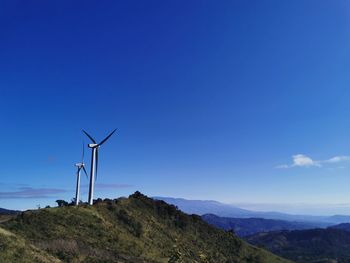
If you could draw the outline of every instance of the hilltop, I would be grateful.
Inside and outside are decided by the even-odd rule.
[[[255,248],[239,238],[232,233],[217,229],[204,222],[199,216],[185,214],[172,205],[169,205],[163,201],[156,201],[137,192],[127,198],[121,198],[113,200],[99,200],[92,206],[83,205],[78,207],[72,206],[49,208],[23,212],[14,218],[2,223],[0,234],[4,232],[6,236],[12,240],[11,246],[2,247],[3,251],[0,255],[0,260],[20,262],[25,258],[27,262],[132,262],[160,263],[164,262],[226,262],[257,262],[276,263],[290,262],[261,249]],[[20,253],[25,247],[27,257],[19,257]]]

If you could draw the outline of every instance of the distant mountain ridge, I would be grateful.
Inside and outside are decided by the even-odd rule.
[[[219,228],[226,230],[233,230],[238,236],[243,237],[255,234],[261,232],[266,232],[284,230],[295,230],[310,229],[315,228],[319,225],[306,222],[296,222],[280,220],[269,219],[257,218],[231,218],[221,217],[211,214],[206,214],[202,216],[203,220],[212,225]]]
[[[154,199],[162,200],[168,203],[176,206],[183,211],[189,214],[195,214],[199,215],[210,214],[214,214],[221,217],[240,218],[259,218],[290,221],[319,223],[321,227],[322,226],[329,226],[335,224],[346,223],[350,223],[350,216],[345,215],[323,216],[297,215],[283,213],[277,212],[267,212],[253,211],[240,208],[233,205],[221,203],[216,201],[206,200],[189,200],[181,198],[161,197],[154,197]]]
[[[12,210],[1,208],[0,209],[0,216],[1,214],[6,215],[14,215],[20,213],[21,211],[16,210]]]

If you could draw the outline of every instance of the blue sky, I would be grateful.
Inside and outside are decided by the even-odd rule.
[[[1,1],[0,6],[0,135],[2,139],[0,186],[0,207],[23,209],[53,204],[56,199],[70,199],[74,196],[75,180],[75,163],[80,159],[84,128],[99,140],[115,127],[119,131],[101,148],[96,197],[118,197],[139,190],[150,196],[169,196],[196,199],[212,199],[228,203],[253,204],[266,210],[300,204],[298,212],[311,205],[318,206],[350,205],[350,91],[349,87],[350,75],[350,3],[345,1],[243,1],[65,1]],[[87,180],[83,180],[83,199],[86,199]],[[326,208],[317,213],[328,212]]]

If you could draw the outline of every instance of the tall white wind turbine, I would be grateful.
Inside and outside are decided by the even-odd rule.
[[[92,136],[90,136],[87,132],[83,130],[83,133],[94,143],[88,144],[88,147],[92,149],[91,168],[90,177],[89,194],[88,201],[90,205],[93,205],[94,185],[94,183],[97,178],[98,158],[98,151],[99,147],[107,141],[113,134],[116,130],[115,128],[105,139],[104,139],[99,143],[98,143],[94,140]],[[95,177],[96,174],[96,179]]]
[[[76,190],[75,201],[75,205],[77,205],[79,204],[80,196],[80,184],[81,170],[83,170],[83,171],[88,178],[88,176],[85,168],[84,159],[84,142],[83,145],[82,159],[80,163],[76,163],[75,165],[77,168],[77,172],[76,177],[77,175]]]

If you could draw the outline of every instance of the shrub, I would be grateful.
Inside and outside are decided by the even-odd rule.
[[[61,207],[68,206],[68,202],[67,202],[64,200],[56,200],[56,202],[60,208]]]

